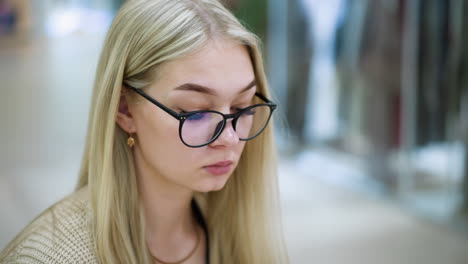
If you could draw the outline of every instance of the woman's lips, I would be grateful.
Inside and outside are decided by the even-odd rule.
[[[231,170],[233,162],[231,161],[223,161],[207,166],[205,166],[204,169],[209,173],[213,175],[222,175],[227,173]]]

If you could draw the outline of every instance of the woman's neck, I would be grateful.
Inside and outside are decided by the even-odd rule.
[[[140,197],[144,210],[146,232],[153,236],[155,235],[160,238],[168,237],[174,237],[174,235],[193,232],[195,221],[191,207],[191,201],[193,196],[193,192],[182,187],[166,181],[157,175],[140,172],[138,174],[138,185]]]
[[[147,179],[143,175],[139,181],[140,195],[143,204],[145,221],[145,234],[147,245],[151,254],[160,259],[168,261],[177,261],[184,258],[197,247],[204,238],[200,237],[203,231],[196,221],[191,207],[192,193],[186,192],[175,192],[174,189],[164,188],[159,184],[157,180]],[[194,258],[203,259],[203,254],[204,248],[202,244],[195,254]]]

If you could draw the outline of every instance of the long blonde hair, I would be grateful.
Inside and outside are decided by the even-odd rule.
[[[144,224],[138,193],[137,184],[131,150],[125,145],[126,134],[115,122],[122,84],[126,83],[142,90],[153,82],[160,66],[164,63],[197,51],[213,37],[234,40],[248,48],[255,71],[258,91],[269,97],[264,70],[257,37],[245,29],[231,13],[215,0],[137,0],[126,2],[116,15],[107,35],[96,73],[85,148],[76,190],[88,185],[93,216],[93,231],[98,260],[102,263],[151,263],[144,235]],[[288,263],[282,232],[279,207],[275,149],[273,143],[272,124],[254,140],[247,142],[239,164],[223,190],[206,194],[198,193],[195,198],[199,204],[208,227],[209,234],[211,263],[235,264],[244,263]]]

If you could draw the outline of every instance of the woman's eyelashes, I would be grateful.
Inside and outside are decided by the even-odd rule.
[[[186,113],[198,111],[208,111],[211,109],[205,108],[177,108],[177,111],[180,113]]]
[[[212,111],[223,112],[221,111],[213,108],[205,107],[175,107],[176,111],[180,113],[185,113],[199,111]],[[245,104],[247,105],[235,106],[231,107],[230,111],[233,113],[241,111],[250,106],[251,105]]]
[[[249,106],[250,105],[245,105],[247,106],[238,107],[234,108],[234,112],[238,112],[243,110]]]

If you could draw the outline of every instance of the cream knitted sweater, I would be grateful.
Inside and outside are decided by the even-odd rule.
[[[33,220],[15,239],[15,240],[0,253],[0,264],[13,263],[35,264],[44,263],[97,263],[93,242],[89,227],[90,223],[91,210],[88,206],[87,192],[87,188],[85,187],[60,201]]]

